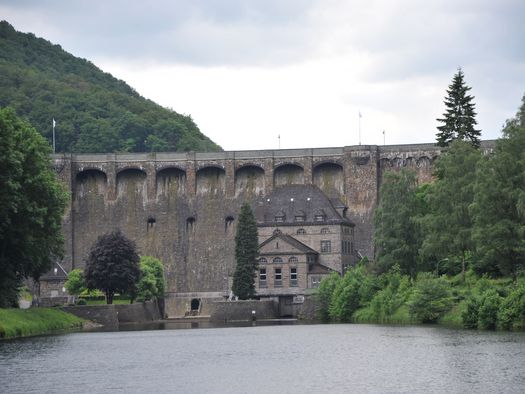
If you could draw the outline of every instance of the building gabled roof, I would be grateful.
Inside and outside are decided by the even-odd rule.
[[[48,280],[53,279],[67,279],[68,274],[61,264],[57,262],[54,262],[50,271],[49,271],[40,277],[40,279]]]
[[[318,252],[291,236],[286,234],[281,233],[280,231],[276,231],[273,235],[264,241],[258,246],[261,248],[274,240],[279,239],[286,243],[290,244],[294,248],[305,254],[314,254],[318,255]]]

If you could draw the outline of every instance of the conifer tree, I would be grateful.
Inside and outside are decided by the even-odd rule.
[[[473,102],[474,97],[467,93],[472,89],[465,84],[463,72],[460,67],[454,76],[452,82],[447,91],[448,96],[445,99],[446,112],[443,114],[443,118],[436,119],[443,125],[436,127],[440,131],[436,134],[437,138],[437,145],[444,147],[449,145],[452,141],[457,139],[469,142],[474,146],[479,147],[481,131],[475,128],[477,123],[476,118],[475,105]]]
[[[241,299],[247,299],[254,298],[255,294],[255,277],[258,266],[257,259],[259,251],[258,244],[258,235],[256,222],[252,211],[248,203],[243,203],[239,216],[235,240],[235,248],[236,266],[232,288],[233,293]]]

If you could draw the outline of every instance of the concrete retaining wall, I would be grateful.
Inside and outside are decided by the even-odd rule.
[[[252,311],[256,311],[256,317],[258,320],[263,319],[271,319],[278,318],[278,304],[272,300],[257,301],[255,300],[248,300],[244,301],[221,301],[210,303],[210,321],[235,321],[252,320]]]
[[[65,306],[61,308],[64,311],[75,315],[84,319],[90,320],[103,325],[108,328],[118,328],[120,323],[142,323],[161,319],[161,315],[155,301],[149,301],[144,303],[111,305],[77,306]]]

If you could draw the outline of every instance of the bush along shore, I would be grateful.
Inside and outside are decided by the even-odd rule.
[[[27,310],[17,309],[0,309],[0,338],[3,339],[30,336],[45,334],[67,330],[73,330],[82,328],[84,320],[73,315],[54,308],[32,308]]]
[[[450,326],[479,329],[523,330],[525,326],[525,278],[512,279],[508,278],[490,279],[486,277],[479,277],[470,271],[464,276],[437,276],[431,273],[420,273],[414,278],[401,274],[398,266],[394,266],[386,273],[378,275],[368,272],[364,264],[360,264],[348,270],[343,277],[335,274],[323,280],[317,294],[320,310],[320,317],[323,321],[342,322],[403,324],[434,323]]]

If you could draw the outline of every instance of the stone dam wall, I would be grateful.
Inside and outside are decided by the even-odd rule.
[[[165,264],[168,294],[188,299],[194,292],[210,294],[212,298],[223,297],[229,293],[234,269],[234,240],[237,216],[242,202],[249,201],[255,209],[257,204],[262,204],[266,195],[279,186],[291,184],[314,184],[330,196],[339,197],[348,207],[347,217],[355,223],[355,246],[360,255],[373,257],[372,235],[373,231],[372,218],[384,172],[409,168],[415,170],[420,184],[432,180],[432,164],[440,154],[440,149],[432,144],[392,146],[352,146],[333,148],[218,152],[214,153],[78,154],[53,155],[55,170],[71,193],[69,208],[64,217],[63,227],[66,244],[66,255],[62,263],[66,270],[83,267],[89,250],[98,236],[118,228],[136,242],[141,254],[156,256]],[[166,306],[169,315],[169,301]]]

